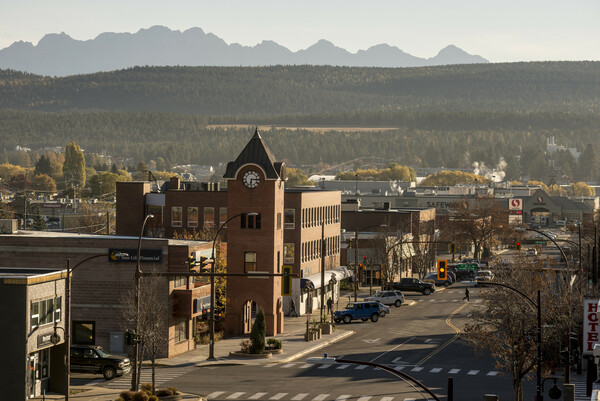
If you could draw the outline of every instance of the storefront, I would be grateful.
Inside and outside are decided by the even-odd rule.
[[[9,325],[0,332],[0,343],[2,347],[3,363],[0,368],[0,385],[7,394],[13,394],[15,399],[23,399],[41,396],[50,392],[63,394],[66,388],[64,332],[64,287],[66,271],[53,269],[0,268],[0,309],[5,317],[14,324]]]

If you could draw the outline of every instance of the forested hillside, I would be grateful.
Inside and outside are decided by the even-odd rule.
[[[384,111],[390,110],[450,112],[460,111],[529,112],[548,111],[598,113],[600,96],[600,62],[547,62],[541,63],[489,64],[412,68],[370,68],[314,66],[232,67],[141,67],[111,72],[55,78],[19,74],[7,71],[0,72],[0,108],[61,112],[95,110],[118,111],[151,111],[233,116],[297,114],[323,114],[371,110]]]
[[[161,157],[170,165],[187,163],[215,165],[231,160],[247,142],[255,125],[263,125],[262,134],[277,157],[293,164],[337,163],[368,156],[375,156],[404,165],[470,168],[475,161],[493,167],[503,158],[514,176],[549,174],[544,154],[546,138],[554,136],[557,143],[583,151],[589,143],[592,151],[600,144],[600,62],[548,62],[535,63],[470,65],[403,69],[318,67],[202,68],[137,68],[114,72],[58,78],[43,77],[11,71],[0,71],[0,147],[10,151],[17,145],[38,149],[47,146],[64,146],[74,139],[87,152],[100,152],[144,162]],[[574,169],[572,161],[567,158],[556,166],[568,172]]]

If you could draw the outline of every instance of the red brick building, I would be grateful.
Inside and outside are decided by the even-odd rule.
[[[204,230],[205,239],[212,239],[218,230],[228,219],[233,218],[222,231],[227,242],[227,264],[229,273],[248,273],[249,277],[228,277],[226,330],[228,334],[244,334],[250,331],[252,319],[258,308],[264,309],[267,320],[267,331],[270,336],[283,330],[283,315],[291,312],[292,300],[297,314],[318,308],[321,300],[321,270],[328,271],[322,298],[334,297],[340,286],[328,285],[333,272],[339,281],[348,277],[348,271],[340,266],[341,192],[337,191],[306,189],[285,189],[285,164],[277,161],[260,136],[256,131],[252,138],[236,159],[228,164],[224,177],[227,181],[227,188],[221,188],[215,183],[183,182],[176,178],[161,186],[148,182],[129,182],[117,183],[117,235],[140,235],[136,231],[141,225],[146,214],[152,214],[145,235],[170,238],[183,231]],[[282,275],[285,269],[296,275],[290,287],[285,290],[280,276],[264,277],[251,277],[254,271]],[[315,290],[307,292],[301,290],[308,285]],[[321,258],[322,244],[325,244],[325,257]]]

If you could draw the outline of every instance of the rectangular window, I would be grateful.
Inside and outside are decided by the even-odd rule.
[[[253,229],[254,228],[255,216],[253,215],[248,215],[248,227],[249,229]]]
[[[45,312],[41,312],[44,314],[42,324],[48,324],[52,323],[53,315],[54,303],[53,299],[49,299],[45,301],[42,301],[45,306]]]
[[[282,225],[282,218],[281,213],[277,213],[277,230],[280,230]]]
[[[227,220],[228,215],[226,207],[223,207],[219,208],[219,221],[221,226],[224,225]]]
[[[188,227],[198,227],[198,207],[188,207]]]
[[[91,321],[73,321],[72,331],[73,329],[72,344],[91,345],[95,344],[95,322]]]
[[[257,214],[259,215],[255,216],[255,227],[256,229],[260,229],[261,227],[261,214]]]
[[[295,210],[293,209],[285,209],[284,226],[285,229],[294,229],[295,227]]]
[[[174,288],[185,287],[186,285],[186,276],[176,276],[174,280]]]
[[[256,256],[256,252],[245,252],[244,257],[244,262],[245,272],[254,271],[258,270],[257,269]]]
[[[284,243],[284,263],[294,263],[294,243]]]
[[[247,224],[246,225],[247,221],[246,222],[247,217],[245,213],[242,213],[240,216],[240,227],[241,229],[245,229]]]
[[[31,329],[32,329],[36,328],[39,324],[39,303],[37,302],[32,302],[31,304],[30,317],[30,323]]]
[[[182,225],[182,207],[180,206],[173,206],[172,209],[171,219],[171,223],[172,227],[181,227]]]
[[[204,227],[207,228],[214,228],[215,224],[215,214],[214,207],[205,207],[204,210]]]
[[[61,318],[61,309],[62,297],[58,297],[54,299],[54,322],[60,322]]]
[[[188,320],[186,319],[176,323],[175,328],[175,343],[177,343],[185,341],[188,339]]]

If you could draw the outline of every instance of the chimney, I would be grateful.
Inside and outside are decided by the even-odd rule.
[[[169,183],[169,189],[174,190],[179,190],[180,188],[180,178],[176,176],[172,177],[171,176]]]

